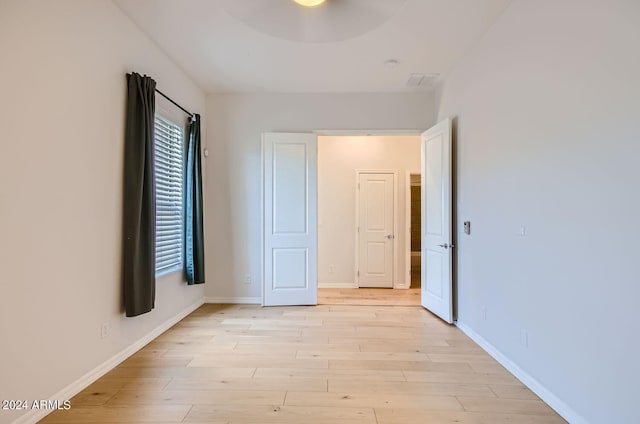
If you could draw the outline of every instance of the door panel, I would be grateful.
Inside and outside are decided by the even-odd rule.
[[[308,166],[307,155],[308,146],[304,143],[274,143],[273,148],[273,234],[306,234],[308,221],[307,210],[308,201],[307,196],[307,170]]]
[[[395,214],[394,208],[395,202],[395,177],[393,173],[364,173],[359,173],[358,180],[359,186],[358,197],[358,287],[385,287],[392,288],[394,281],[394,242]]]
[[[284,289],[304,289],[308,287],[308,276],[307,272],[308,264],[308,248],[285,248],[273,248],[273,290]]]
[[[436,134],[426,145],[426,150],[425,154],[429,159],[428,165],[426,171],[426,186],[427,196],[426,201],[427,215],[430,219],[426,222],[425,229],[428,234],[437,235],[442,235],[443,231],[443,203],[442,199],[443,193],[443,163],[442,134]]]
[[[263,138],[264,206],[263,235],[263,306],[294,305],[317,305],[317,136],[309,134],[264,133]]]
[[[443,286],[444,280],[443,275],[443,271],[445,259],[441,252],[431,250],[426,252],[426,260],[429,265],[426,271],[426,279],[431,283],[425,286],[429,296],[435,297],[440,300],[442,300],[444,291]]]
[[[421,300],[423,306],[450,324],[453,319],[452,256],[452,191],[451,121],[446,119],[422,134],[422,265],[422,281]]]

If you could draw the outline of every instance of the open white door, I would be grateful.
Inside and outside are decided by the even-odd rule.
[[[422,265],[421,301],[423,306],[447,322],[452,324],[453,318],[452,260],[452,189],[452,149],[451,120],[447,118],[422,134],[422,246],[421,267]]]
[[[317,136],[313,134],[265,133],[263,137],[263,285],[262,302],[264,306],[297,305],[317,305]]]

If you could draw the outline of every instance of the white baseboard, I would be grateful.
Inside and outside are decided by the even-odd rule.
[[[348,284],[334,283],[320,283],[319,281],[318,286],[319,289],[356,289],[360,287],[357,283]],[[408,289],[411,287],[408,285],[394,285],[393,289]]]
[[[261,304],[262,302],[260,297],[205,297],[205,303],[214,304]]]
[[[321,289],[329,288],[346,289],[358,288],[358,285],[355,283],[350,283],[352,284],[346,283],[322,283],[318,282],[318,288]]]
[[[160,325],[131,345],[113,356],[55,394],[47,398],[53,400],[66,400],[70,399],[84,389],[128,358],[198,308],[204,303],[204,299],[200,299]],[[53,411],[52,410],[33,409],[20,417],[12,423],[14,424],[35,424]]]
[[[457,321],[455,325],[481,347],[498,362],[530,389],[560,415],[571,424],[589,424],[586,420],[537,380],[512,361],[494,346],[464,323]]]

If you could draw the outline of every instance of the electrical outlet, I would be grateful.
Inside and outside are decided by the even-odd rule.
[[[106,322],[105,322],[101,324],[101,338],[104,339],[108,337],[110,328],[108,323]]]
[[[329,268],[329,273],[332,274],[334,273],[334,265],[330,265]]]
[[[521,329],[520,334],[520,343],[523,347],[527,348],[528,346],[528,333],[526,329]]]
[[[487,318],[487,310],[486,306],[483,305],[481,308],[482,316],[484,321],[485,320],[486,322]]]
[[[252,281],[252,279],[250,275],[246,275],[245,278],[245,284],[247,285],[251,285]]]
[[[521,226],[518,232],[518,235],[522,237],[526,236],[526,228],[523,224],[523,226]]]

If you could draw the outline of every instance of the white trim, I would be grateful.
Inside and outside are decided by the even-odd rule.
[[[359,198],[360,194],[359,177],[359,173],[356,169],[355,176],[355,205],[354,209],[355,213],[354,220],[355,224],[354,233],[354,244],[355,248],[354,267],[354,275],[353,279],[355,288],[359,288]]]
[[[319,289],[328,288],[340,288],[349,289],[358,288],[358,286],[356,282],[350,283],[320,283],[319,281],[318,286]]]
[[[425,129],[399,129],[395,130],[391,129],[392,130],[317,130],[311,131],[319,136],[419,136]]]
[[[406,170],[405,175],[405,244],[404,248],[405,252],[404,277],[405,284],[411,284],[411,259],[410,255],[411,247],[411,177],[411,170]]]
[[[253,304],[262,305],[262,297],[250,297],[234,296],[232,297],[207,297],[204,299],[204,303],[211,304]]]
[[[394,174],[394,235],[393,239],[394,249],[393,259],[394,265],[393,288],[398,288],[399,278],[398,279],[399,271],[399,252],[398,239],[399,229],[398,225],[399,221],[399,177],[398,172],[396,169],[393,174]]]
[[[410,288],[411,284],[411,210],[412,206],[411,201],[411,187],[414,185],[411,181],[411,175],[421,175],[421,170],[407,170],[405,176],[405,240],[405,277],[404,279],[406,288]]]
[[[562,417],[569,422],[573,424],[588,424],[588,422],[574,410],[540,382],[517,365],[490,343],[477,333],[470,327],[459,321],[453,323],[464,333],[469,337],[526,386],[544,401]]]
[[[264,284],[265,280],[265,234],[264,234],[266,226],[265,219],[265,134],[264,131],[261,135],[261,155],[260,160],[261,172],[260,176],[261,180],[260,187],[260,193],[261,197],[260,200],[261,210],[260,245],[261,253],[260,260],[261,264],[260,268],[261,276],[261,280],[260,289],[261,291],[259,303],[261,306],[265,306],[265,293],[266,289]],[[209,299],[217,299],[215,298],[207,298],[206,302],[213,303],[219,303],[207,300]]]
[[[398,254],[398,223],[399,219],[398,215],[399,211],[399,183],[398,170],[390,169],[356,169],[355,172],[355,226],[354,230],[355,238],[355,261],[354,280],[357,288],[360,288],[358,275],[359,267],[359,237],[358,228],[360,224],[359,219],[359,209],[360,193],[359,180],[361,174],[392,174],[394,179],[394,191],[393,206],[394,210],[393,247],[393,263],[394,267],[392,279],[392,288],[405,288],[398,285],[398,271],[399,267]]]
[[[204,304],[204,299],[200,299],[160,325],[126,348],[119,352],[53,395],[48,397],[48,399],[68,400],[90,385],[148,344],[181,320],[190,314]],[[54,410],[32,409],[13,422],[13,424],[35,424]]]

